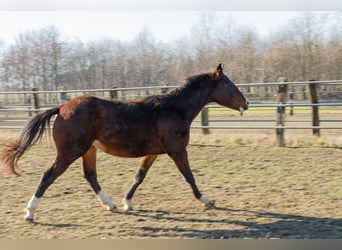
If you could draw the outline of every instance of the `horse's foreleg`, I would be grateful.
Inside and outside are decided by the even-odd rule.
[[[209,200],[208,198],[202,195],[197,186],[195,182],[195,180],[189,165],[187,152],[185,149],[184,151],[172,153],[169,153],[169,155],[174,161],[179,170],[182,174],[191,187],[195,197],[204,203],[204,204],[207,210],[208,209],[214,207],[214,201]]]
[[[123,200],[124,208],[122,208],[126,211],[134,210],[131,204],[131,199],[132,199],[135,192],[138,187],[143,181],[149,169],[153,163],[156,159],[158,155],[148,155],[141,158],[139,166],[137,170],[136,175],[132,184],[129,190],[125,196]]]
[[[91,186],[92,188],[95,192],[102,205],[108,210],[113,212],[117,212],[117,208],[106,193],[102,191],[100,186],[97,180],[96,163],[96,149],[93,145],[82,157],[83,164],[84,176]]]
[[[37,208],[41,198],[44,194],[48,187],[65,171],[70,164],[70,162],[66,162],[57,158],[53,165],[43,174],[42,178],[38,187],[35,193],[32,197],[28,203],[26,209],[25,207],[26,214],[24,218],[29,221],[33,221],[34,213]]]

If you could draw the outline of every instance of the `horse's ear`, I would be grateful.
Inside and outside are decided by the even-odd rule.
[[[223,63],[219,63],[213,74],[215,78],[220,78],[223,73],[223,69],[224,65]]]

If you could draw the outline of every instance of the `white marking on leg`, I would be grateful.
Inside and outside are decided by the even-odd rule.
[[[200,199],[205,205],[209,204],[210,202],[210,200],[206,197],[202,195]]]
[[[117,211],[117,208],[116,207],[110,199],[108,195],[101,190],[97,195],[101,203],[105,208],[106,206],[106,209],[110,211],[115,212]]]
[[[215,201],[212,201],[208,199],[208,198],[202,195],[200,199],[205,205],[206,208],[204,209],[206,210],[211,208],[215,206]]]
[[[131,204],[131,200],[125,199],[124,197],[123,201],[124,207],[123,206],[124,211],[132,211],[133,209],[132,205]]]
[[[40,202],[40,198],[37,198],[34,194],[28,203],[26,209],[25,207],[26,215],[23,217],[27,220],[33,220],[34,211],[35,211],[38,206],[39,202]]]

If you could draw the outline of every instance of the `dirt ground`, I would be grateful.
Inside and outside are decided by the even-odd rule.
[[[206,136],[202,135],[199,130],[194,130],[188,147],[190,162],[199,188],[205,196],[216,201],[216,208],[204,212],[202,204],[193,197],[192,191],[168,156],[162,154],[153,165],[144,182],[137,191],[133,201],[134,211],[127,213],[122,212],[121,201],[124,194],[128,189],[134,177],[138,159],[127,159],[114,157],[98,152],[98,178],[103,189],[119,207],[121,212],[117,213],[108,212],[101,206],[91,188],[83,177],[81,163],[79,159],[48,189],[37,210],[34,223],[25,223],[23,209],[34,192],[45,169],[50,166],[55,156],[53,142],[48,143],[44,140],[29,150],[19,162],[20,177],[0,175],[0,238],[27,239],[122,238],[213,238],[217,239],[238,238],[281,238],[285,239],[302,238],[342,238],[342,178],[341,136],[339,131],[328,133],[318,139],[300,132],[287,136],[288,148],[275,148],[273,131],[269,133],[262,131],[256,133],[218,130]],[[8,139],[17,136],[18,132],[1,131],[0,146]]]

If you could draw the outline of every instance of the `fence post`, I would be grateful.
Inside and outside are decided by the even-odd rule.
[[[36,115],[38,113],[38,109],[40,109],[40,107],[38,93],[36,93],[38,91],[38,88],[32,88],[32,91],[35,92],[34,94],[33,92],[33,97],[34,103],[35,111]]]
[[[110,95],[111,99],[117,99],[118,96],[116,88],[118,87],[116,86],[112,86],[112,90],[110,90]]]
[[[294,88],[293,84],[290,88],[289,94],[290,106],[290,116],[293,116],[294,114],[294,108],[293,104],[294,100],[294,96],[295,90],[294,92]]]
[[[201,122],[202,126],[208,126],[209,124],[209,116],[208,107],[206,106],[202,109],[201,116]],[[202,128],[203,135],[204,134],[208,134],[210,133],[209,128]]]
[[[317,84],[315,83],[309,83],[309,87],[311,99],[311,103],[314,104],[318,104],[317,88]],[[318,127],[319,125],[319,107],[314,105],[313,107],[312,105],[312,125]],[[318,128],[313,128],[313,134],[319,136],[320,136],[320,129]],[[309,80],[312,81],[314,80]]]
[[[279,85],[278,90],[277,100],[278,104],[277,111],[276,125],[277,127],[276,131],[277,143],[278,147],[285,147],[284,131],[285,119],[285,105],[287,97],[287,84],[283,83]]]
[[[301,89],[302,93],[303,99],[305,102],[306,98],[305,85],[304,87],[303,85]]]
[[[61,91],[60,94],[60,104],[64,104],[67,100],[67,92],[63,91]]]
[[[162,94],[166,94],[167,93],[169,89],[165,86],[165,87],[162,88],[161,91]]]
[[[27,102],[29,111],[28,112],[29,117],[33,116],[32,115],[31,108],[31,96],[27,96],[29,97],[25,98],[26,102]]]

